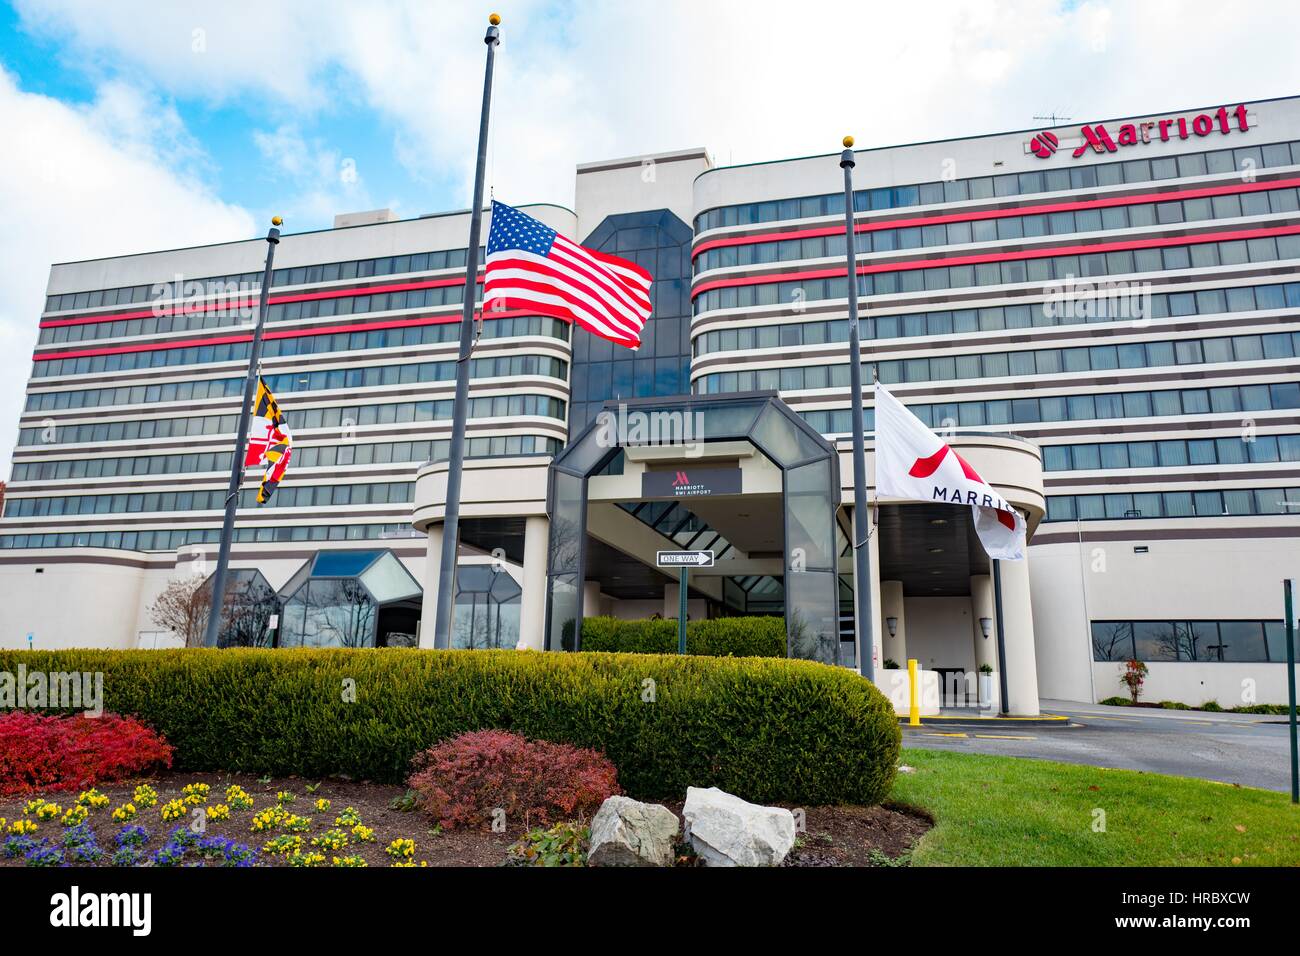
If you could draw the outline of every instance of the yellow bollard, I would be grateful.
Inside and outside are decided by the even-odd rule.
[[[909,705],[909,726],[920,726],[920,715],[918,681],[918,663],[916,659],[908,659],[908,670],[910,690]]]

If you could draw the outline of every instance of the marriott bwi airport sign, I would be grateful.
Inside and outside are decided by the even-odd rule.
[[[742,490],[741,468],[697,467],[688,467],[683,469],[644,472],[642,476],[642,498],[689,498],[722,495],[740,494]]]
[[[1025,145],[1025,151],[1043,160],[1054,156],[1059,149],[1074,147],[1070,157],[1076,160],[1090,150],[1097,154],[1116,153],[1123,147],[1209,136],[1214,133],[1225,135],[1248,132],[1252,125],[1252,117],[1243,103],[1233,108],[1223,106],[1212,112],[1120,124],[1113,136],[1104,123],[1080,126],[1079,139],[1062,141],[1054,132],[1046,130],[1035,135]]]

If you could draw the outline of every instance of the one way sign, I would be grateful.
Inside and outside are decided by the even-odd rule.
[[[673,567],[712,567],[714,563],[714,552],[710,550],[677,550],[673,551],[657,551],[657,566],[662,568]]]

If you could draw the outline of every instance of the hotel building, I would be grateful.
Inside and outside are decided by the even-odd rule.
[[[715,564],[689,575],[689,615],[784,614],[793,654],[859,668],[866,653],[881,670],[912,657],[941,680],[946,705],[972,704],[966,677],[987,665],[1007,676],[1007,712],[1036,714],[1040,698],[1094,701],[1125,693],[1118,676],[1132,656],[1148,664],[1147,698],[1230,705],[1286,699],[1281,581],[1300,572],[1300,97],[1093,121],[1086,124],[857,151],[853,199],[864,363],[1028,518],[1028,559],[1001,563],[998,593],[964,507],[871,499],[870,582],[854,582],[845,215],[838,154],[719,168],[699,149],[578,166],[575,208],[519,206],[577,242],[634,260],[653,273],[655,313],[635,354],[550,318],[488,311],[473,356],[453,647],[580,648],[583,616],[677,617],[678,572],[655,567],[658,550],[711,549]],[[154,624],[148,608],[170,580],[211,572],[266,242],[255,240],[53,265],[0,530],[0,646],[164,647],[178,640]],[[431,643],[440,545],[468,218],[464,211],[398,221],[385,212],[339,216],[334,229],[284,236],[277,253],[262,372],[287,414],[296,444],[288,475],[267,507],[253,505],[256,475],[246,483],[232,560],[245,599],[264,615],[250,628],[227,627],[230,642],[356,646]],[[853,600],[869,593],[875,626],[870,647],[854,630]],[[635,435],[637,421],[679,428],[671,443]],[[632,426],[608,440],[602,409]],[[871,395],[865,395],[871,485]]]

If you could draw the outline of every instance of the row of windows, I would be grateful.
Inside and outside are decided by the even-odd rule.
[[[1045,521],[1100,520],[1135,518],[1176,518],[1300,514],[1300,488],[1255,489],[1099,494],[1048,497]]]
[[[1091,621],[1091,633],[1094,661],[1122,661],[1134,659],[1153,662],[1287,662],[1284,621],[1229,620],[1221,621]]]
[[[215,511],[225,508],[226,493],[224,489],[180,491],[24,498],[10,498],[5,502],[5,518],[18,518],[75,515],[196,511]],[[337,484],[336,485],[282,485],[267,505],[256,505],[257,487],[241,489],[238,507],[320,507],[350,505],[384,505],[409,503],[412,499],[414,482]]]
[[[105,548],[138,551],[171,551],[190,544],[217,544],[220,538],[220,528],[132,531],[82,531],[0,535],[0,549]],[[299,541],[349,541],[411,536],[410,524],[347,524],[349,525],[235,527],[234,538],[235,543],[265,543]]]
[[[1300,434],[1288,435],[1248,435],[1243,437],[1125,442],[1048,446],[1042,448],[1045,471],[1058,471],[1198,466],[1300,461]]]
[[[916,248],[935,247],[1149,227],[1181,223],[1295,212],[1300,209],[1300,196],[1294,187],[1193,199],[965,221],[860,232],[854,237],[857,254],[881,253]],[[843,257],[847,248],[844,234],[731,245],[708,249],[695,258],[696,274],[706,270],[830,257]]]
[[[875,372],[882,384],[914,383],[1161,367],[1184,365],[1287,359],[1300,354],[1300,331],[1256,335],[1044,349],[881,361],[875,364]],[[700,395],[775,389],[783,392],[848,387],[851,375],[848,364],[721,372],[702,376],[693,384]],[[864,363],[864,375],[869,375],[871,367]]]
[[[155,299],[168,299],[201,294],[213,295],[233,293],[255,294],[260,290],[263,273],[259,271],[186,281],[179,284],[171,282],[47,296],[46,311],[52,312],[142,303]],[[349,261],[273,270],[272,286],[300,285],[451,268],[465,268],[468,249],[455,249],[416,254]]]
[[[25,412],[48,411],[87,407],[97,408],[116,405],[197,400],[235,396],[242,393],[244,378],[205,379],[171,383],[32,393],[27,396]],[[408,367],[386,365],[347,370],[343,386],[328,384],[336,372],[286,373],[263,376],[275,393],[339,387],[363,387],[367,385],[402,384],[408,381],[434,381],[430,378],[408,379],[410,372],[379,372],[380,380],[374,381],[376,370]],[[483,339],[545,335],[567,341],[568,324],[558,320],[542,317],[509,317],[485,323]],[[444,332],[440,341],[454,341]],[[428,326],[422,328],[442,330],[445,326]],[[399,380],[391,380],[394,374],[399,374]],[[364,380],[356,379],[359,371]],[[560,372],[553,377],[565,378]]]
[[[858,190],[854,194],[854,210],[858,212],[1081,189],[1213,174],[1237,173],[1256,169],[1300,164],[1300,141],[1202,152],[1150,160],[1144,159],[1004,175],[967,178],[896,187]],[[709,209],[695,218],[696,233],[718,228],[845,214],[843,192],[773,201],[738,204]]]
[[[188,453],[173,455],[134,456],[14,463],[12,481],[25,481],[223,472],[230,468],[230,451]],[[305,468],[435,461],[447,460],[449,440],[427,440],[294,447],[293,460],[294,468]],[[468,438],[466,455],[471,458],[555,454],[561,445],[556,438],[530,435],[511,435]]]
[[[945,335],[1100,322],[1290,308],[1300,308],[1300,282],[1152,294],[1148,300],[1128,296],[1108,297],[1103,289],[1097,297],[1058,301],[1049,299],[1040,305],[1019,305],[887,315],[864,316],[860,320],[860,335],[865,339],[885,339]],[[848,341],[848,319],[835,319],[786,324],[719,329],[696,336],[695,342],[696,356],[722,351],[783,348]]]
[[[1012,260],[971,265],[930,267],[858,276],[859,296],[946,290],[958,288],[1034,282],[1064,282],[1097,277],[1195,268],[1199,269],[1300,258],[1300,235],[1282,236],[1156,248]],[[793,280],[716,288],[702,293],[695,298],[695,314],[718,309],[741,308],[789,303],[800,306],[809,301],[847,298],[849,285],[845,277],[823,279]]]
[[[48,445],[226,434],[234,434],[238,415],[228,414],[62,425],[47,429],[34,427],[20,429],[18,445]],[[453,409],[453,400],[436,400],[297,410],[289,415],[289,425],[292,430],[443,420],[450,420]],[[549,396],[523,394],[515,395],[470,398],[469,418],[496,418],[534,416],[565,420],[566,402]]]
[[[263,342],[262,358],[271,358],[397,347],[414,347],[458,341],[460,332],[460,323],[440,323],[428,325],[269,339]],[[235,343],[120,353],[87,357],[74,357],[35,362],[32,377],[39,378],[65,375],[110,372],[233,361],[247,361],[252,342]],[[484,323],[485,337],[498,338],[510,334],[545,334],[566,340],[567,326],[561,321],[537,319],[516,324],[513,319],[498,319]],[[494,329],[498,322],[508,322],[509,326]],[[517,331],[535,326],[539,332]]]
[[[1197,415],[1216,413],[1237,413],[1300,408],[1300,381],[1267,385],[1225,386],[1210,388],[1132,392],[920,404],[908,404],[909,410],[931,428],[973,427]],[[850,408],[805,411],[800,413],[813,428],[826,435],[852,434]],[[866,429],[874,429],[874,408],[866,408],[864,412]]]
[[[213,329],[250,324],[256,317],[256,306],[231,306],[202,311],[198,302],[191,308],[184,313],[42,328],[39,337],[40,344],[59,344],[128,336],[151,336],[162,333]],[[450,305],[463,303],[463,285],[418,290],[340,297],[270,305],[267,322],[283,322],[322,317],[341,316]]]

